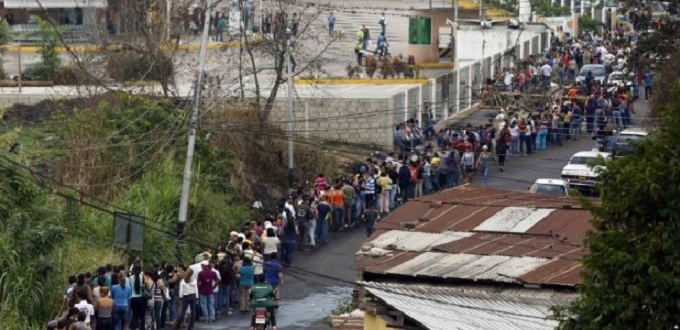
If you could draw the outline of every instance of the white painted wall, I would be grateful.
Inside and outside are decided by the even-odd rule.
[[[462,68],[464,61],[476,61],[495,54],[504,52],[508,49],[516,45],[520,45],[536,36],[540,36],[540,32],[528,29],[522,30],[515,30],[496,26],[492,29],[483,30],[478,26],[464,26],[458,33],[458,42],[455,48],[459,51],[458,56]]]

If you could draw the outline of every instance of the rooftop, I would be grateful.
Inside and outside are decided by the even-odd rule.
[[[464,186],[411,201],[389,215],[376,224],[376,233],[365,242],[355,266],[363,271],[366,278],[386,277],[413,278],[436,281],[496,283],[546,286],[575,287],[580,283],[581,258],[589,252],[582,242],[586,234],[592,228],[590,223],[591,213],[581,207],[579,200],[573,197],[535,194],[527,192],[469,186]]]
[[[369,294],[403,313],[426,329],[439,330],[464,329],[469,330],[533,330],[554,329],[558,322],[550,318],[550,308],[556,304],[563,305],[576,298],[576,294],[549,290],[511,289],[500,289],[492,287],[448,287],[366,282],[361,283]]]

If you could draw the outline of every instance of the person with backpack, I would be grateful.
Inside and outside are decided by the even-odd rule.
[[[130,307],[132,316],[130,324],[130,329],[145,329],[146,320],[147,296],[144,281],[145,283],[145,277],[142,273],[141,264],[133,264],[132,275],[129,280],[132,291],[130,302]]]
[[[307,246],[307,239],[309,235],[310,229],[310,221],[313,216],[312,209],[309,203],[309,198],[303,198],[301,202],[295,206],[295,210],[297,226],[298,227],[297,246],[298,250],[304,252],[308,251]]]

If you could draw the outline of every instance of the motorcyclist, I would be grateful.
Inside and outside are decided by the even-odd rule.
[[[275,296],[273,287],[266,283],[257,283],[251,288],[250,295],[250,300],[251,306],[253,313],[251,320],[251,330],[253,330],[255,326],[256,317],[254,311],[257,308],[266,308],[267,312],[270,314],[269,321],[272,327],[272,330],[277,330],[276,322],[275,311],[278,306],[274,300]]]

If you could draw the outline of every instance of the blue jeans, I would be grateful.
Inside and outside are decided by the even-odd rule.
[[[344,228],[344,207],[342,206],[333,206],[332,213],[333,227],[335,231],[338,231]]]
[[[328,242],[328,221],[325,219],[318,219],[317,222],[316,227],[316,231],[319,241],[320,244],[324,244]]]
[[[114,306],[112,316],[113,326],[113,330],[122,330],[126,329],[129,321],[129,306]]]
[[[231,299],[231,285],[220,285],[219,287],[219,291],[217,309],[218,311],[224,309],[228,312],[228,311],[231,306],[230,297]]]
[[[428,194],[432,189],[431,184],[431,175],[423,175],[423,192],[424,194]],[[390,194],[391,196],[391,191]]]
[[[513,136],[511,137],[510,154],[514,155],[518,155],[520,152],[520,137],[518,136]]]
[[[574,141],[578,141],[580,134],[581,136],[581,120],[580,118],[578,119],[572,119],[570,127],[570,135]]]
[[[396,197],[398,188],[398,184],[393,184],[391,185],[390,196],[390,208],[395,208],[396,206]]]
[[[193,330],[195,320],[197,316],[196,299],[195,295],[188,295],[183,297],[183,303],[181,311],[178,319],[177,324],[183,323],[186,316],[187,309],[190,309],[191,313],[189,320],[188,328]]]
[[[530,142],[530,135],[520,135],[519,138],[519,150],[518,154],[521,153],[530,153],[530,147],[531,149]]]
[[[453,187],[458,187],[460,184],[460,171],[458,170],[454,170],[456,171],[450,171],[449,174],[448,174],[451,181],[450,182],[450,187],[455,188]]]
[[[169,314],[170,320],[171,322],[175,322],[177,319],[177,298],[173,295],[175,294],[171,292],[171,298],[169,302],[168,303]],[[178,285],[180,284],[175,284]]]
[[[545,128],[539,130],[538,134],[536,150],[545,150],[547,147],[547,140],[548,130]]]
[[[201,294],[199,296],[201,308],[201,313],[202,311],[203,318],[209,321],[215,321],[214,298],[214,294],[206,295]]]
[[[284,263],[289,265],[292,263],[293,255],[295,248],[297,242],[293,240],[284,240],[282,245],[283,259]]]
[[[612,111],[612,117],[614,126],[616,130],[620,130],[624,127],[621,114],[621,111],[617,110],[614,111]]]
[[[164,327],[164,323],[162,323],[162,316],[161,318],[162,313],[161,313],[163,305],[165,302],[161,300],[161,301],[156,300],[155,302],[154,300],[154,316],[156,325],[156,329],[163,329]]]
[[[315,220],[310,220],[309,225],[309,241],[311,246],[315,246],[316,245],[315,238],[315,233],[317,225],[317,221]]]
[[[482,170],[483,178],[483,185],[485,188],[488,184],[488,180],[489,168],[491,167],[484,165]]]

